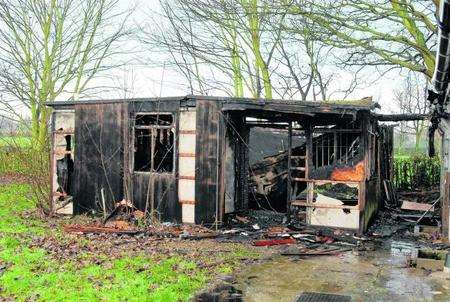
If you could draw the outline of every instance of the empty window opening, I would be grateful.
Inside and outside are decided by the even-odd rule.
[[[136,117],[134,131],[134,171],[143,172],[157,172],[161,173],[174,171],[174,139],[173,116],[170,114],[138,114]]]
[[[134,171],[144,171],[148,172],[151,171],[151,129],[135,129],[135,142],[134,165]]]
[[[336,130],[335,131],[328,133],[317,134],[313,136],[313,143],[312,150],[313,154],[312,159],[314,168],[316,168],[338,164],[347,164],[359,155],[360,147],[360,132],[351,132]]]
[[[153,155],[154,165],[154,171],[159,172],[173,172],[173,165],[174,161],[173,157],[174,155],[173,151],[174,143],[174,134],[172,129],[158,129],[155,133],[155,142]]]

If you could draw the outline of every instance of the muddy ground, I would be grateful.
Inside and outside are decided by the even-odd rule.
[[[411,261],[421,248],[431,249],[448,250],[449,246],[436,232],[413,234],[414,224],[397,219],[391,212],[381,212],[365,236],[359,237],[355,236],[345,239],[358,238],[353,244],[341,241],[342,234],[330,242],[317,243],[318,237],[314,238],[316,243],[299,240],[295,244],[266,247],[260,247],[256,249],[262,257],[258,260],[236,269],[225,284],[233,287],[232,293],[236,292],[242,294],[241,299],[232,301],[294,301],[303,292],[329,293],[350,296],[353,301],[450,301],[450,274],[442,271],[433,272],[429,270],[414,267]],[[332,249],[336,247],[347,251],[339,252],[332,256],[283,256],[283,254],[295,253],[305,247],[313,250],[325,248]]]
[[[450,274],[439,272],[432,273],[421,269],[410,268],[406,263],[406,258],[398,255],[392,255],[386,249],[361,253],[355,252],[348,252],[338,256],[313,257],[304,259],[274,255],[271,259],[250,266],[235,275],[237,288],[243,292],[243,301],[293,301],[302,292],[314,292],[331,293],[349,296],[355,301],[450,301]]]

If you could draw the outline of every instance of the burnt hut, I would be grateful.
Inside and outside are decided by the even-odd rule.
[[[338,102],[315,102],[192,96],[182,97],[53,102],[47,105],[53,108],[51,128],[52,134],[51,182],[53,203],[56,210],[77,214],[87,212],[112,211],[116,202],[126,199],[140,209],[156,216],[162,221],[204,224],[222,224],[227,214],[246,210],[263,197],[272,207],[286,212],[288,218],[297,217],[309,224],[344,228],[363,232],[379,207],[382,180],[391,178],[392,128],[380,126],[373,111],[377,105],[369,99]]]

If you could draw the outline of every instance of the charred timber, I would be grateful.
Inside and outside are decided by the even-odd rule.
[[[424,120],[429,118],[429,114],[376,114],[375,116],[378,120],[379,121],[391,121],[395,122],[402,121],[407,121]]]

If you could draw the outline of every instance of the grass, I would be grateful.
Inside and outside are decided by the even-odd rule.
[[[30,147],[31,145],[31,141],[30,137],[22,136],[0,136],[0,147],[11,146],[26,147]]]
[[[22,161],[21,156],[18,152],[14,152],[10,150],[8,150],[2,147],[0,147],[0,173],[11,173],[11,174],[24,172],[26,168]]]
[[[38,150],[32,148],[30,137],[18,136],[0,137],[0,174],[8,174],[15,175],[22,174],[22,176],[28,176],[35,180],[35,175],[42,175],[42,173],[48,173],[49,169],[49,158],[50,151],[46,149]]]
[[[95,254],[83,252],[75,257],[60,260],[43,248],[33,247],[33,239],[45,236],[52,236],[64,241],[64,234],[58,228],[52,229],[43,221],[33,215],[33,205],[28,196],[30,188],[26,185],[13,184],[0,186],[0,299],[10,299],[18,301],[131,301],[187,301],[192,294],[205,285],[211,276],[209,272],[201,269],[192,261],[179,256],[154,257],[141,254],[130,256],[125,252],[115,259],[110,259],[107,254]],[[238,250],[235,257],[239,257],[247,253]],[[223,266],[219,270],[229,271],[231,267]]]
[[[20,173],[26,171],[26,165],[24,165],[22,158],[26,153],[32,152],[30,148],[31,146],[31,142],[29,137],[21,136],[0,136],[0,173]]]
[[[125,257],[112,261],[109,267],[92,264],[79,268],[77,263],[69,262],[59,263],[46,257],[46,253],[41,249],[32,250],[24,249],[18,254],[0,255],[5,260],[13,265],[0,279],[7,297],[13,297],[18,300],[23,301],[31,300],[52,301],[178,301],[187,300],[193,292],[202,286],[206,280],[206,276],[200,273],[191,274],[195,269],[195,265],[185,260],[174,257],[156,263],[144,255],[137,257]]]

